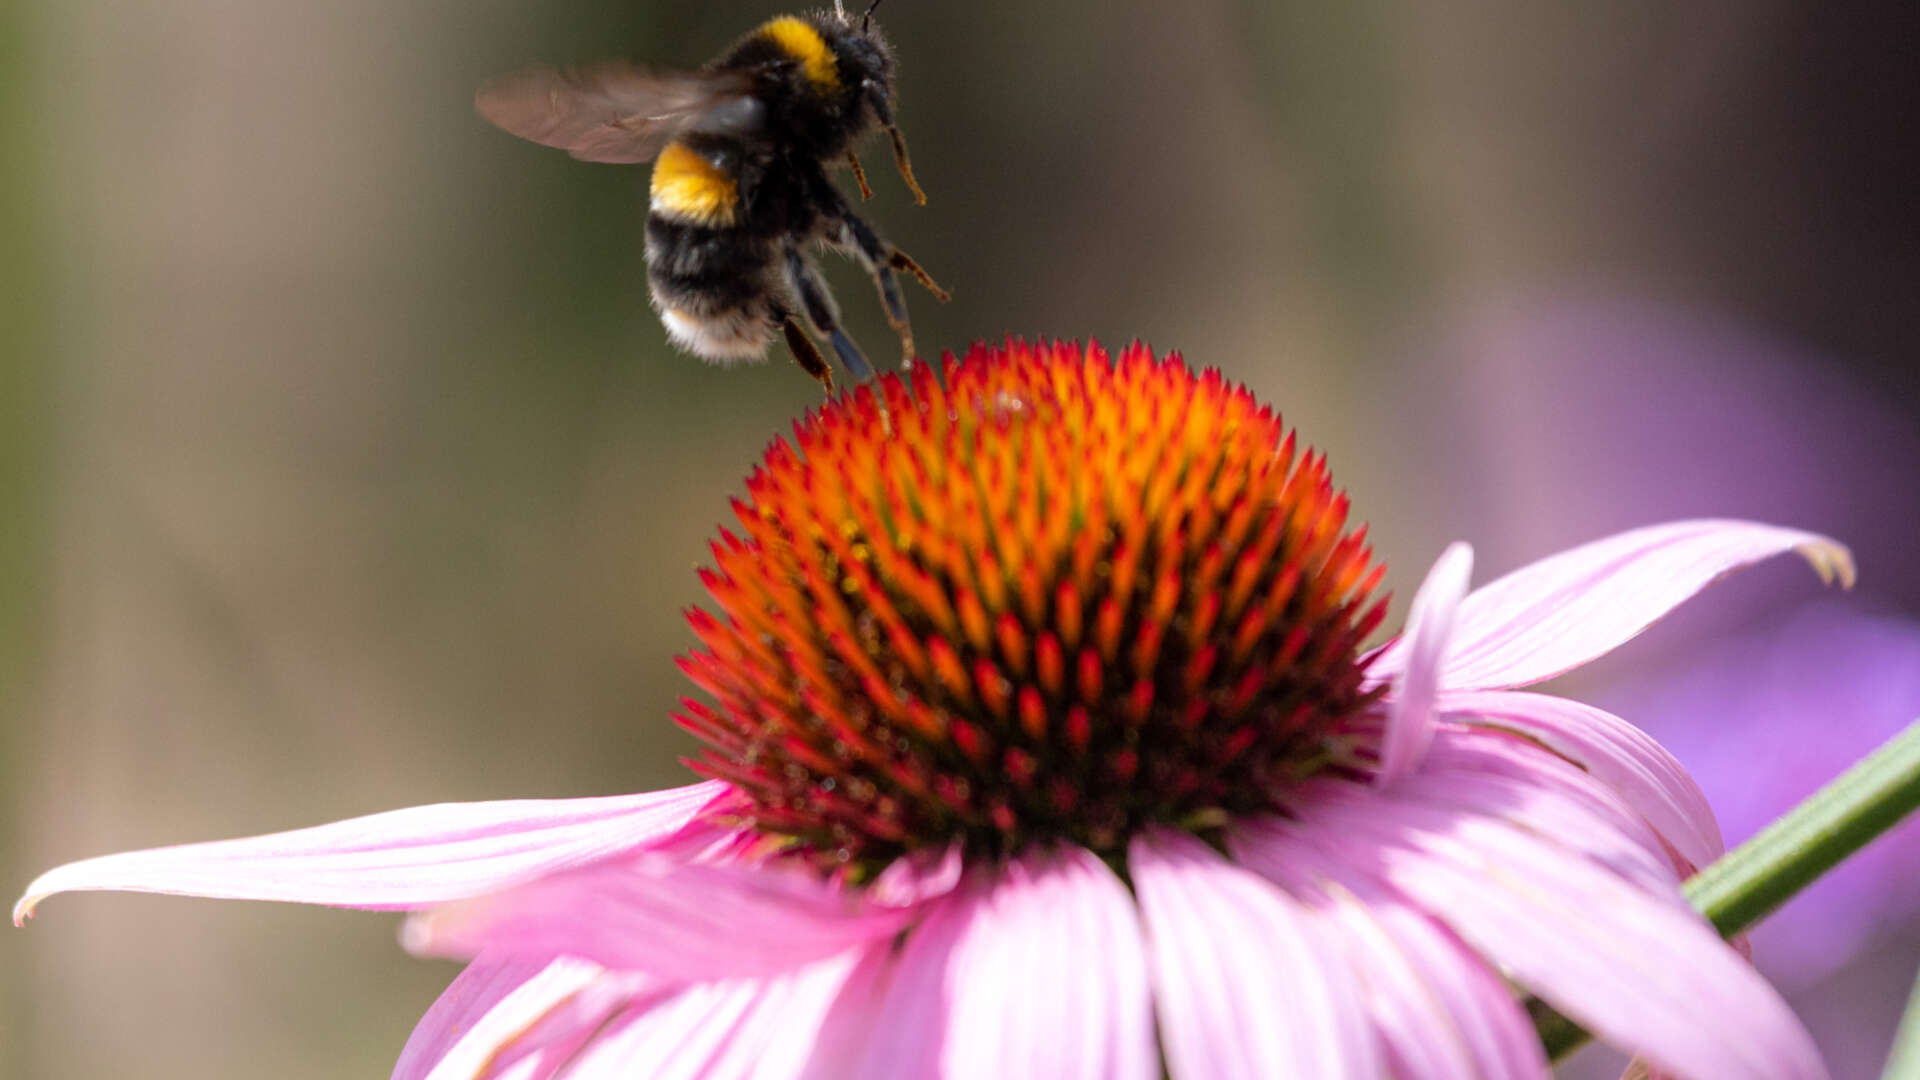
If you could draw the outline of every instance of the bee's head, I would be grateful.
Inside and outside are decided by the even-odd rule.
[[[891,123],[891,98],[895,69],[893,51],[881,30],[870,18],[881,0],[872,0],[859,15],[850,14],[840,0],[836,0],[834,11],[844,33],[836,45],[836,52],[848,85],[856,88],[862,104],[871,109],[882,125]]]

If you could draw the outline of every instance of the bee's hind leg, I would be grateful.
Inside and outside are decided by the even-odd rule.
[[[792,357],[805,373],[820,383],[829,396],[833,393],[834,385],[831,369],[817,347],[790,313],[776,310],[775,317],[779,322]]]
[[[809,323],[816,333],[827,338],[836,355],[856,381],[865,381],[873,377],[874,371],[857,346],[839,325],[837,307],[818,270],[795,246],[789,245],[785,252],[785,269],[789,288],[798,299]]]
[[[912,258],[883,239],[861,219],[849,212],[841,215],[842,230],[837,246],[857,257],[873,277],[889,322],[900,336],[904,364],[911,364],[916,355],[906,306],[893,270],[902,270],[909,273],[943,303],[951,298]]]

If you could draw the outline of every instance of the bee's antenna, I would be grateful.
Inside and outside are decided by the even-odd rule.
[[[879,5],[882,0],[871,0],[862,17],[862,34],[867,33],[869,29],[870,19],[873,12]],[[836,5],[838,5],[839,0],[836,0]]]

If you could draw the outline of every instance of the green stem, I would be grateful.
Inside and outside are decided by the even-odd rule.
[[[1920,719],[1781,818],[1688,880],[1683,888],[1687,897],[1723,935],[1732,935],[1750,927],[1817,878],[1920,806]],[[1557,1061],[1591,1037],[1574,1023],[1539,1002],[1529,1002],[1529,1008],[1549,1056]],[[1888,1072],[1888,1077],[1920,1076],[1920,1061],[1903,1073]],[[1911,1005],[1904,1029],[1920,1027]],[[1920,1033],[1907,1033],[1902,1044],[1920,1044]],[[1908,1049],[1908,1058],[1920,1057],[1920,1045]]]
[[[1915,1080],[1920,1077],[1920,977],[1917,977],[1915,987],[1910,997],[1897,1033],[1891,1053],[1881,1080]]]
[[[1686,894],[1723,934],[1734,934],[1760,920],[1801,889],[1920,806],[1920,724],[1920,719],[1772,825],[1686,882]]]

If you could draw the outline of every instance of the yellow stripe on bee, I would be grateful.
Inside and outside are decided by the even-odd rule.
[[[724,227],[733,225],[739,200],[737,185],[732,177],[715,166],[704,156],[680,142],[672,142],[664,148],[655,163],[651,179],[650,209],[667,217],[706,226]]]
[[[806,21],[794,16],[784,16],[772,20],[762,27],[760,33],[774,42],[779,49],[802,64],[804,77],[811,83],[823,89],[832,89],[840,85],[836,59],[830,47],[819,32]]]

